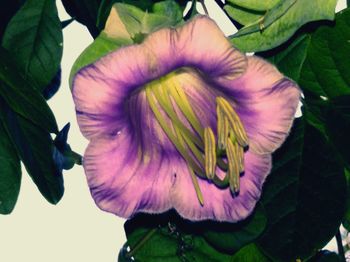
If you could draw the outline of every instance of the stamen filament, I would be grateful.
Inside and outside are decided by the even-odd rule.
[[[197,137],[181,122],[173,108],[173,106],[167,92],[163,92],[162,87],[163,86],[159,85],[158,84],[156,92],[153,92],[157,100],[162,107],[163,109],[168,115],[171,119],[173,123],[181,129],[183,133],[184,133],[198,146],[203,146],[203,144],[201,140]]]
[[[169,89],[170,93],[187,119],[196,131],[201,138],[203,139],[203,128],[192,108],[188,100],[186,95],[183,91],[178,85],[179,84],[174,81],[172,81],[172,85],[170,85]]]
[[[216,162],[216,150],[215,137],[213,132],[210,127],[206,127],[204,130],[204,138],[205,152],[204,150],[205,156],[205,171],[207,176],[210,180],[214,178],[215,174]]]
[[[206,178],[206,176],[202,173],[201,169],[194,161],[191,157],[186,151],[186,150],[176,137],[171,129],[170,129],[168,124],[163,117],[161,113],[158,109],[156,103],[155,103],[153,95],[150,88],[148,88],[150,87],[146,88],[146,96],[150,106],[160,125],[165,133],[166,133],[168,137],[182,156],[196,173],[200,176],[204,178]]]
[[[229,121],[232,129],[236,138],[238,143],[243,147],[246,147],[248,144],[248,138],[242,123],[239,118],[239,117],[228,102],[223,98],[222,97],[218,97],[216,98],[217,104],[220,108]]]
[[[201,205],[202,206],[204,205],[204,201],[202,193],[200,188],[199,185],[197,178],[192,168],[188,164],[188,169],[190,173],[193,185],[196,192],[197,198],[199,202]],[[178,140],[182,147],[185,147],[185,140],[184,142],[183,138],[182,134],[181,134],[179,129],[175,127],[175,129],[177,136]]]
[[[192,182],[194,186],[198,200],[202,207],[203,205],[204,207],[204,201],[202,193],[200,189],[198,181],[196,176],[193,171],[189,166],[188,168],[191,176]]]
[[[229,172],[228,170],[229,177],[230,189],[233,194],[235,194],[239,192],[240,183],[239,182],[240,177],[239,166],[239,161],[238,156],[236,153],[236,148],[234,148],[240,145],[233,145],[232,141],[228,140],[227,148],[226,152],[227,152],[228,163],[229,167]]]

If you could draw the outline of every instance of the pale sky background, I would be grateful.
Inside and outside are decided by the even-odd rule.
[[[23,176],[21,190],[17,204],[12,214],[7,216],[0,216],[0,261],[7,262],[97,262],[111,262],[116,261],[119,250],[126,240],[123,227],[124,220],[114,215],[99,210],[92,199],[88,188],[82,166],[76,166],[72,170],[64,172],[65,186],[65,193],[60,203],[54,206],[45,201],[23,168]],[[62,84],[58,93],[49,102],[61,129],[67,122],[71,122],[71,130],[69,134],[69,143],[75,151],[83,154],[87,142],[81,134],[76,122],[74,107],[68,84],[68,78],[71,66],[79,55],[93,40],[84,26],[74,22],[64,29],[64,49],[62,63]],[[223,15],[213,0],[207,0],[206,3],[211,17],[215,19],[225,34],[231,34],[236,30]],[[59,0],[57,2],[60,18],[64,20],[69,18]],[[346,0],[339,0],[337,10],[341,10],[346,7]],[[335,245],[333,241],[329,246],[332,250]]]

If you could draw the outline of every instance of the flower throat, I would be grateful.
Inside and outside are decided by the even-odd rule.
[[[244,171],[244,149],[248,147],[248,139],[245,130],[239,117],[235,111],[226,99],[220,96],[216,96],[216,112],[217,134],[216,137],[211,127],[202,125],[194,111],[186,94],[177,79],[178,73],[173,72],[157,80],[147,84],[145,88],[147,100],[160,126],[181,155],[186,161],[197,196],[199,202],[203,207],[204,203],[203,196],[197,179],[204,179],[223,189],[229,187],[233,196],[238,195],[240,188],[240,176]],[[179,109],[192,128],[188,128],[176,111],[175,106]],[[219,178],[216,173],[220,169],[226,173],[223,179]],[[168,124],[170,119],[171,125]],[[169,119],[164,116],[165,114]]]

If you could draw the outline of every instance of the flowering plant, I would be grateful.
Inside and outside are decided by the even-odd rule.
[[[126,244],[120,249],[118,261],[317,261],[331,257],[345,259],[339,229],[340,224],[350,230],[347,188],[350,158],[349,59],[345,59],[350,51],[348,43],[350,32],[348,9],[335,14],[336,0],[246,1],[237,0],[193,1],[172,0],[158,1],[61,1],[72,19],[84,24],[95,39],[81,54],[72,67],[69,80],[78,125],[82,134],[89,142],[83,156],[73,151],[68,143],[69,123],[60,131],[47,101],[57,92],[61,81],[62,29],[73,21],[59,21],[55,3],[47,0],[28,0],[7,10],[0,36],[2,40],[0,68],[0,213],[9,215],[15,206],[20,189],[21,161],[43,196],[51,203],[57,204],[64,194],[63,171],[82,164],[92,197],[100,209],[127,219],[125,224]],[[338,241],[338,255],[320,251],[335,234]],[[219,21],[223,17],[237,29],[233,35],[224,34]],[[215,6],[222,12],[218,17],[212,15]]]

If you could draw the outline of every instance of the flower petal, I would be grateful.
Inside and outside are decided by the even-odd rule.
[[[261,194],[262,186],[271,168],[271,155],[257,155],[248,151],[245,155],[245,173],[240,179],[241,186],[239,195],[235,197],[232,196],[229,188],[225,189],[219,189],[214,185],[205,180],[199,180],[199,184],[204,198],[204,204],[202,207],[199,203],[186,165],[178,165],[179,169],[177,173],[178,175],[171,195],[173,206],[182,217],[194,220],[200,220],[211,219],[221,221],[237,222],[248,217],[253,210]]]
[[[259,154],[270,153],[274,151],[283,143],[289,132],[300,100],[300,96],[301,92],[296,83],[286,78],[271,64],[257,57],[249,57],[247,70],[242,76],[232,81],[226,81],[223,85],[228,93],[228,97],[232,97],[231,101],[233,100],[232,104],[239,116],[248,134],[250,149]]]
[[[155,149],[153,152],[141,153],[137,143],[134,142],[134,137],[127,130],[123,130],[118,135],[108,138],[93,139],[90,143],[85,153],[84,162],[84,167],[90,189],[93,197],[96,203],[101,209],[118,215],[126,218],[132,216],[136,211],[152,213],[156,213],[163,212],[171,208],[171,203],[169,197],[169,191],[173,184],[174,177],[172,174],[170,156],[166,153]]]
[[[209,78],[213,78],[234,79],[244,72],[246,65],[246,56],[242,53],[235,49],[214,21],[206,16],[199,16],[194,18],[188,23],[181,27],[176,29],[172,29],[166,28],[153,33],[145,40],[144,45],[146,46],[156,54],[159,65],[164,66],[169,70],[182,67],[193,67],[199,69]]]
[[[114,133],[123,128],[126,120],[125,101],[128,95],[137,87],[140,82],[147,80],[149,65],[149,60],[152,54],[143,49],[139,46],[128,46],[120,49],[102,58],[93,64],[84,68],[78,72],[73,81],[73,96],[76,108],[77,116],[79,125],[82,132],[88,139],[100,134],[104,135]]]
[[[150,34],[142,44],[123,47],[101,58],[93,64],[79,71],[73,81],[73,97],[75,102],[79,126],[83,134],[89,139],[99,134],[103,135],[115,133],[123,127],[126,119],[125,102],[131,93],[153,80],[157,79],[181,67],[193,67],[201,70],[206,77],[211,78],[231,80],[242,74],[245,69],[246,63],[245,55],[234,49],[214,21],[204,16],[197,16],[192,21],[177,29],[166,28]]]

